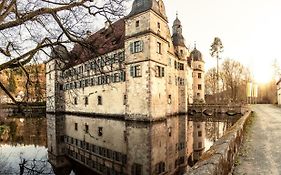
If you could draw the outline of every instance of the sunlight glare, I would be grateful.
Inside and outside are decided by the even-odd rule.
[[[253,68],[253,75],[254,80],[258,83],[266,83],[270,82],[273,78],[273,72],[272,68],[265,66],[257,66]]]

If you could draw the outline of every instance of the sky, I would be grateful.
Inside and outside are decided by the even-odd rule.
[[[205,59],[207,69],[208,69],[216,65],[216,60],[211,57],[209,53],[210,46],[213,41],[214,37],[219,37],[224,45],[223,59],[229,58],[237,60],[246,66],[250,68],[257,82],[265,82],[270,80],[273,74],[272,65],[276,59],[281,65],[281,57],[280,53],[281,49],[281,9],[281,0],[164,0],[167,16],[171,27],[177,12],[182,23],[184,36],[186,41],[186,44],[193,48],[195,40],[197,45],[197,49],[201,51]]]

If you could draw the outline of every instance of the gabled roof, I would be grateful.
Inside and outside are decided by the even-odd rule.
[[[87,43],[87,46],[83,46],[79,44],[76,44],[73,49],[70,53],[71,56],[68,64],[67,67],[71,67],[82,63],[87,61],[91,59],[119,49],[124,48],[125,34],[125,23],[124,18],[123,18],[119,20],[110,25],[107,29],[105,28],[102,29],[91,35],[86,39]]]

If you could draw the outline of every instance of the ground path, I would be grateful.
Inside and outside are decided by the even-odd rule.
[[[239,156],[236,162],[237,165],[234,169],[233,174],[236,175],[281,175],[281,108],[271,105],[253,105],[252,109],[255,113],[252,126],[250,128],[240,152]]]

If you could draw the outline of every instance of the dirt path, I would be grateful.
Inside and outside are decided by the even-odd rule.
[[[277,175],[281,174],[281,108],[278,108],[272,105],[255,105],[251,107],[255,113],[252,126],[250,129],[245,142],[242,147],[240,155],[236,162],[237,165],[234,169],[233,175]]]

